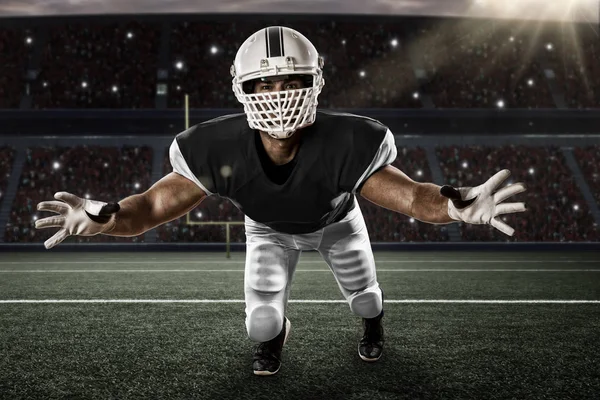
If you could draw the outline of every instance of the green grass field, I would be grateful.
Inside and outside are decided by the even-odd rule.
[[[253,344],[245,336],[243,294],[243,254],[235,252],[230,260],[217,253],[0,253],[0,399],[98,398],[349,399],[393,398],[554,399],[600,399],[600,255],[588,253],[452,253],[430,252],[376,253],[379,281],[386,294],[386,315],[384,319],[387,342],[381,361],[370,365],[359,360],[356,347],[361,334],[360,319],[352,315],[325,263],[314,253],[304,253],[296,271],[288,314],[293,326],[278,376],[255,377],[251,368]]]

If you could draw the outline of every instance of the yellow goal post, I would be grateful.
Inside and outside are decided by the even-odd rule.
[[[204,222],[196,221],[192,221],[190,217],[190,213],[188,213],[186,219],[187,225],[198,226],[212,226],[225,225],[226,231],[226,257],[231,259],[231,246],[230,225],[244,225],[244,221],[202,221]]]

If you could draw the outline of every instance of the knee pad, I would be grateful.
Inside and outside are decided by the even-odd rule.
[[[348,298],[349,305],[352,312],[357,315],[364,318],[373,318],[379,315],[383,308],[382,294],[378,285],[375,286],[359,292],[352,293]]]
[[[250,339],[257,342],[266,342],[276,337],[282,330],[284,318],[283,313],[283,305],[280,310],[275,304],[263,304],[255,307],[248,312],[246,319],[247,332]]]

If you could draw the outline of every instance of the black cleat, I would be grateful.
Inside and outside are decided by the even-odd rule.
[[[384,341],[383,328],[381,322],[384,312],[383,314],[383,309],[379,316],[372,318],[363,318],[364,327],[365,329],[363,337],[360,341],[358,347],[358,352],[361,359],[367,362],[375,362],[381,357],[383,349]]]
[[[283,346],[286,342],[291,328],[291,322],[286,318],[284,318],[284,324],[282,330],[278,336],[267,342],[258,343],[253,359],[253,369],[255,375],[266,376],[277,374],[281,366],[281,355]]]

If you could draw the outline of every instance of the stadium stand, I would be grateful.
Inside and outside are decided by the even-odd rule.
[[[149,147],[116,147],[79,146],[66,148],[48,147],[27,148],[27,159],[21,175],[16,197],[13,204],[10,220],[7,225],[4,238],[4,242],[42,242],[53,235],[51,231],[34,229],[34,223],[36,219],[47,216],[45,213],[37,213],[35,206],[41,201],[51,200],[57,191],[67,191],[80,194],[83,187],[86,192],[85,197],[115,201],[144,190],[150,186],[152,151]],[[70,239],[80,242],[138,242],[143,240],[143,236],[129,238],[100,235],[92,238],[79,236]]]
[[[590,187],[591,190],[597,204],[600,204],[600,145],[588,146],[584,148],[578,147],[574,147],[574,154],[578,162],[586,181]]]
[[[479,184],[499,170],[497,160],[502,160],[502,166],[513,172],[507,183],[524,182],[528,188],[527,192],[517,195],[514,201],[525,201],[529,210],[524,214],[513,214],[501,218],[516,230],[515,236],[509,238],[491,227],[461,224],[462,239],[470,241],[543,241],[555,242],[570,241],[596,241],[600,239],[599,231],[578,187],[565,163],[563,155],[557,147],[548,147],[504,146],[496,148],[479,146],[463,147],[452,147],[437,148],[437,154],[446,182],[455,186],[470,186]]]
[[[0,200],[1,202],[7,189],[8,180],[11,174],[11,170],[14,157],[14,149],[9,146],[2,146],[0,149]]]
[[[171,108],[183,107],[185,93],[189,93],[191,108],[240,108],[231,91],[229,70],[237,48],[248,35],[266,25],[285,24],[301,31],[313,41],[325,59],[325,87],[320,99],[321,106],[328,108],[421,108],[426,107],[449,108],[496,108],[502,100],[502,108],[562,108],[561,97],[569,108],[597,108],[600,104],[598,92],[600,60],[597,37],[588,27],[571,25],[564,27],[554,24],[524,26],[515,22],[500,21],[423,18],[355,21],[347,18],[326,20],[310,18],[241,20],[189,20],[183,17],[164,23],[151,20],[117,22],[91,21],[87,23],[68,21],[43,27],[40,34],[46,35],[39,68],[27,70],[32,50],[39,42],[27,43],[28,29],[0,29],[0,47],[8,57],[4,67],[8,72],[0,78],[0,108],[18,108],[24,95],[31,93],[33,108],[155,108],[158,92],[166,96],[166,105]],[[159,46],[162,36],[170,38],[166,46]]]
[[[20,104],[20,100],[23,94],[23,80],[33,45],[34,45],[34,36],[26,29],[13,29],[1,27],[0,30],[0,54],[2,54],[2,72],[0,75],[0,108],[18,108]]]
[[[421,103],[412,96],[418,89],[414,74],[405,53],[398,48],[399,43],[396,38],[395,45],[390,44],[396,35],[394,24],[370,23],[317,23],[310,20],[287,24],[299,30],[312,39],[326,61],[324,76],[326,87],[319,100],[321,105],[332,108],[381,107],[421,107]],[[237,101],[230,90],[231,78],[228,72],[238,47],[249,35],[262,27],[263,23],[248,22],[232,23],[182,22],[174,27],[171,36],[171,44],[173,61],[171,85],[174,89],[169,97],[169,107],[183,107],[183,93],[190,93],[190,102],[196,107],[227,108],[239,107]],[[278,21],[269,21],[274,25]],[[206,65],[212,66],[206,71]]]
[[[420,62],[425,68],[430,79],[427,86],[427,92],[431,94],[437,108],[496,108],[500,100],[505,108],[551,108],[555,107],[547,84],[538,61],[527,55],[528,49],[540,45],[530,31],[514,33],[512,27],[499,24],[473,20],[446,23],[442,27],[434,23],[421,31],[421,35],[416,39],[419,49]]]
[[[479,185],[498,170],[498,160],[502,160],[502,165],[514,173],[507,183],[524,182],[528,187],[528,192],[516,196],[515,201],[525,201],[529,212],[502,217],[508,224],[516,229],[515,237],[510,238],[488,226],[466,225],[459,224],[462,241],[559,242],[600,241],[600,233],[589,208],[559,148],[552,146],[530,146],[514,145],[497,147],[467,146],[462,147],[452,146],[437,147],[436,152],[444,182],[456,186]],[[63,190],[107,201],[115,201],[144,190],[150,186],[152,151],[149,147],[123,147],[77,146],[73,147],[39,147],[27,149],[27,159],[19,180],[19,185],[5,234],[5,242],[41,242],[51,235],[50,231],[32,229],[35,219],[44,217],[35,211],[35,206],[39,201],[51,199],[56,191]],[[190,213],[157,228],[157,242],[194,242],[199,243],[226,242],[225,222],[243,221],[243,215],[229,200],[212,195]],[[359,196],[359,201],[373,242],[445,242],[449,240],[448,226],[427,224],[373,205]],[[427,182],[434,181],[424,148],[398,147],[398,159],[393,164],[415,180]],[[598,174],[599,145],[585,148],[576,148],[574,153],[598,203],[599,199]],[[78,241],[130,242],[143,241],[143,236],[132,238],[101,236],[93,238],[77,237]],[[243,243],[245,239],[243,226],[233,224],[230,228],[231,242]],[[166,150],[163,154],[163,175],[172,171]],[[0,153],[10,157],[11,149],[3,148]],[[221,222],[221,225],[198,225],[204,222]]]
[[[153,108],[156,89],[159,29],[152,24],[133,22],[102,24],[70,23],[50,28],[48,41],[44,49],[38,78],[32,85],[34,108]]]
[[[567,107],[581,109],[600,107],[600,56],[600,47],[597,36],[573,34],[572,28],[566,27],[569,33],[558,36],[552,43],[553,47],[551,61],[551,68],[564,94]]]
[[[423,18],[371,19],[296,17],[286,21],[280,18],[260,19],[190,17],[183,15],[162,21],[158,17],[132,20],[91,19],[86,22],[66,19],[36,26],[34,20],[24,20],[22,28],[0,27],[0,52],[5,55],[0,83],[0,108],[9,109],[156,108],[171,108],[171,113],[184,106],[184,93],[189,93],[191,108],[203,109],[240,108],[231,90],[229,68],[239,45],[249,34],[267,25],[285,24],[309,36],[325,59],[325,88],[319,99],[320,108],[369,109],[473,109],[510,108],[514,109],[595,108],[600,107],[600,50],[596,35],[584,25],[533,24],[527,25],[504,21]],[[444,181],[455,186],[480,184],[501,165],[514,171],[513,181],[524,180],[531,189],[521,197],[531,209],[527,214],[506,217],[518,234],[511,239],[486,226],[460,226],[461,238],[470,241],[577,241],[600,240],[592,214],[595,206],[586,203],[560,148],[549,146],[469,146],[459,147],[442,145],[436,151]],[[152,148],[144,147],[29,147],[5,235],[5,241],[43,241],[51,232],[32,230],[35,203],[52,198],[54,191],[86,188],[94,199],[117,200],[151,186]],[[158,242],[225,242],[225,225],[196,225],[208,221],[243,221],[242,214],[227,200],[212,196],[189,214],[156,229]],[[373,242],[432,241],[450,241],[447,227],[426,224],[387,211],[360,199]],[[432,170],[423,147],[400,147],[395,165],[415,180],[432,181]],[[573,153],[597,203],[600,203],[599,146],[575,147]],[[4,196],[15,150],[7,146],[0,148],[0,199]],[[139,241],[144,239],[103,237],[73,239],[81,241]],[[244,242],[243,227],[231,225],[231,241]],[[171,168],[165,153],[162,172],[168,173]],[[107,176],[105,165],[120,167]]]

